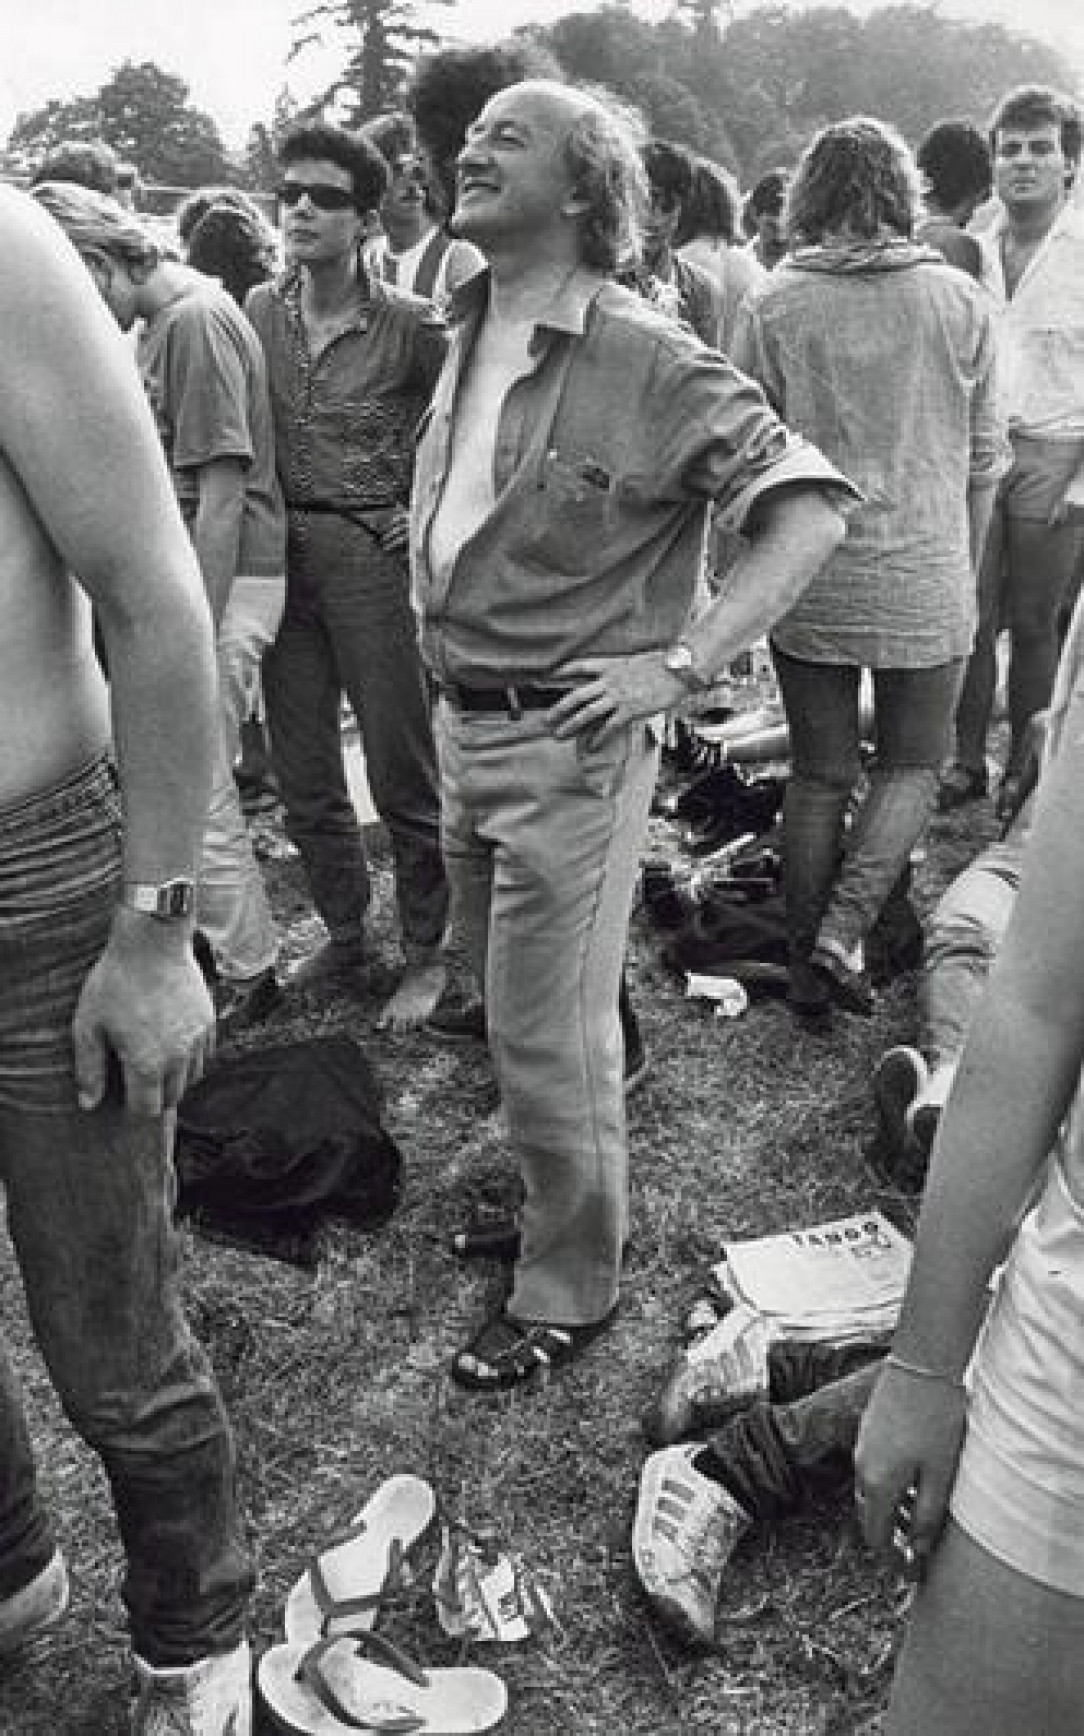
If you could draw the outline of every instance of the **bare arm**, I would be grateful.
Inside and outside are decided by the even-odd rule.
[[[788,611],[845,535],[845,520],[818,486],[783,487],[766,495],[759,508],[759,526],[728,573],[726,587],[685,635],[698,670],[705,678],[714,675]],[[666,647],[627,658],[586,660],[561,672],[579,684],[546,715],[555,734],[566,737],[591,728],[603,736],[631,721],[673,707],[687,697],[687,687],[665,667]]]
[[[977,575],[983,556],[992,517],[997,485],[985,479],[974,478],[969,482],[967,496],[970,556],[972,571]]]
[[[177,508],[154,425],[129,356],[85,269],[51,220],[21,193],[0,194],[0,237],[6,262],[0,285],[0,445],[46,535],[95,602],[109,657],[113,730],[125,810],[124,878],[145,883],[195,873],[209,788],[214,672],[210,619],[197,566]],[[104,1046],[121,1057],[129,1102],[151,1113],[175,1098],[191,1068],[199,1070],[210,1008],[191,959],[188,932],[119,910],[110,944],[83,991],[93,1017],[76,1022],[84,1103],[97,1101],[104,1083]]]
[[[239,459],[220,458],[201,466],[198,471],[199,500],[192,535],[215,625],[220,625],[238,569],[244,501],[244,467]]]
[[[964,1426],[963,1395],[949,1383],[965,1370],[983,1317],[989,1276],[1004,1253],[1078,1084],[1084,1048],[1084,900],[1081,896],[1081,841],[1084,837],[1084,692],[1078,675],[1059,752],[1042,783],[1014,917],[974,1021],[936,1143],[920,1222],[913,1269],[894,1348],[905,1360],[946,1379],[919,1378],[889,1367],[877,1390],[860,1437],[857,1468],[867,1496],[866,1529],[872,1543],[885,1545],[899,1499],[912,1487],[918,1489],[912,1540],[920,1554],[932,1548],[943,1520]]]

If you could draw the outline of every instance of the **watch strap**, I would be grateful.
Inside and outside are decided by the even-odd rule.
[[[195,883],[190,877],[175,877],[159,883],[125,882],[122,893],[122,904],[133,911],[165,921],[181,920],[193,914],[195,903]]]

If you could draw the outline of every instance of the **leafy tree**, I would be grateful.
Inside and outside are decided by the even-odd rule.
[[[125,62],[94,95],[67,102],[52,100],[39,110],[18,117],[8,144],[38,160],[65,139],[102,138],[123,157],[136,165],[145,181],[188,186],[231,178],[232,170],[215,123],[208,115],[188,103],[188,84],[151,63]]]
[[[102,137],[102,117],[94,97],[80,97],[69,101],[51,99],[39,109],[18,115],[8,140],[8,148],[35,161],[47,155],[65,140],[88,140]]]
[[[933,5],[904,0],[861,17],[842,6],[820,6],[796,12],[776,3],[740,11],[725,0],[682,0],[676,15],[654,26],[636,18],[613,0],[596,13],[575,13],[532,33],[554,52],[571,77],[604,83],[640,107],[654,130],[736,167],[748,183],[773,164],[794,162],[814,131],[856,111],[874,114],[897,126],[913,143],[937,120],[953,115],[984,122],[1001,94],[1018,83],[1037,82],[1073,89],[1073,72],[1053,48],[1004,26],[949,20]]]
[[[164,72],[152,62],[126,62],[98,92],[97,101],[103,117],[103,136],[122,156],[136,163],[145,179],[190,186],[229,177],[230,168],[216,124],[210,116],[188,103],[189,86],[181,79]]]
[[[415,55],[422,48],[439,44],[438,33],[419,21],[416,0],[322,0],[294,21],[301,34],[292,42],[290,59],[302,53],[311,43],[323,43],[328,24],[348,41],[349,53],[341,73],[306,109],[313,113],[337,100],[348,124],[356,125],[394,106]],[[454,4],[454,0],[439,0],[444,5]]]
[[[532,32],[554,53],[571,78],[605,86],[637,108],[650,130],[731,165],[736,159],[726,120],[712,100],[705,102],[690,82],[682,52],[692,33],[681,26],[653,26],[627,12],[623,5],[610,3],[593,13],[571,13],[546,30]]]

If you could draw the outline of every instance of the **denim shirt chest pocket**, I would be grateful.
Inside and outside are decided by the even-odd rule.
[[[606,465],[585,451],[549,446],[537,462],[527,520],[531,556],[541,564],[560,572],[578,573],[596,557],[600,545],[609,537],[615,524],[620,486],[619,480]]]

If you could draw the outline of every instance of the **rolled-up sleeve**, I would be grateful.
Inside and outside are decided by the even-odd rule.
[[[660,478],[679,495],[715,501],[721,524],[741,532],[755,507],[776,488],[807,485],[825,492],[840,511],[861,500],[860,492],[814,445],[789,431],[772,409],[760,386],[726,359],[705,350],[675,348],[660,352],[661,379],[654,397]]]

